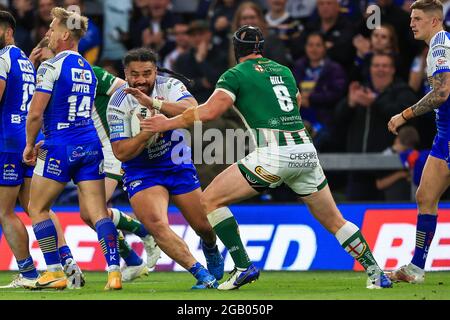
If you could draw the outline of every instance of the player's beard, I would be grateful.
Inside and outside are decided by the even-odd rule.
[[[154,87],[154,83],[151,85],[146,85],[148,84],[143,85],[133,84],[132,88],[137,88],[141,90],[145,94],[150,96],[152,94]],[[141,88],[139,87],[145,87],[145,89]]]
[[[5,35],[4,33],[1,37],[0,35],[0,49],[4,49],[2,48],[6,47],[6,42]]]

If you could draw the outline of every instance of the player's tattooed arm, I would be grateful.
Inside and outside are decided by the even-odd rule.
[[[449,96],[450,92],[450,72],[442,72],[435,75],[432,79],[433,90],[431,91],[418,102],[411,107],[413,113],[416,117],[427,113],[437,108],[447,100]]]

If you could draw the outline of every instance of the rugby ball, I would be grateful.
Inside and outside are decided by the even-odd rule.
[[[134,137],[139,134],[141,130],[140,121],[141,121],[138,116],[139,114],[142,118],[146,119],[151,117],[157,113],[159,112],[156,110],[150,110],[147,108],[143,106],[140,105],[134,109],[132,113],[131,120],[131,133],[132,137]],[[153,134],[149,139],[147,143],[147,147],[148,147],[154,144],[158,139],[159,134]]]

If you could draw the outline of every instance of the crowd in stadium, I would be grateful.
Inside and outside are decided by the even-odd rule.
[[[90,19],[88,31],[80,43],[80,51],[91,64],[101,66],[113,74],[123,77],[122,58],[132,48],[149,47],[159,54],[159,66],[173,70],[193,80],[188,89],[200,103],[204,102],[215,89],[215,85],[221,74],[235,64],[231,43],[231,35],[241,26],[247,24],[260,27],[265,36],[265,56],[290,67],[297,81],[302,98],[301,114],[319,152],[356,153],[382,152],[399,154],[410,166],[409,170],[394,172],[365,171],[328,175],[333,189],[342,191],[342,200],[359,201],[411,200],[411,180],[418,185],[416,169],[422,166],[435,134],[434,114],[429,114],[412,121],[397,138],[386,130],[389,119],[417,101],[429,90],[425,69],[426,47],[423,42],[415,40],[410,29],[409,6],[414,1],[402,0],[264,0],[252,1],[230,0],[124,0],[120,1],[108,0],[85,1],[79,0],[2,0],[0,9],[12,12],[18,23],[16,34],[17,45],[28,55],[45,35],[52,20],[51,9],[56,6],[78,6]],[[220,119],[208,124],[208,128],[244,128],[243,124],[235,112],[229,111]],[[197,165],[203,187],[207,185],[226,165]],[[296,195],[283,188],[263,195],[257,201],[297,201]],[[371,3],[380,7],[381,25],[377,28],[371,27],[372,15],[365,12]],[[444,1],[445,25],[450,25],[450,1]],[[69,189],[65,196],[71,200]]]

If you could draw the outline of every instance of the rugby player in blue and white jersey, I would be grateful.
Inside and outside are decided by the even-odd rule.
[[[413,283],[424,283],[426,261],[436,228],[439,200],[450,184],[450,161],[449,157],[450,139],[450,33],[444,31],[443,24],[444,13],[442,3],[437,0],[418,0],[411,5],[411,26],[415,39],[425,41],[429,47],[427,59],[427,74],[432,90],[416,104],[406,109],[401,113],[394,116],[388,124],[388,129],[396,135],[398,128],[409,120],[435,110],[436,116],[437,134],[434,141],[432,149],[424,168],[421,180],[416,196],[416,200],[418,207],[418,213],[415,250],[411,263],[400,268],[389,274],[391,280]]]
[[[14,211],[18,197],[25,210],[28,202],[29,183],[33,168],[22,164],[22,153],[25,146],[25,126],[28,109],[35,87],[35,69],[22,50],[14,45],[14,33],[16,26],[16,21],[10,13],[5,11],[0,11],[0,139],[0,222],[7,241],[17,261],[20,273],[18,277],[5,288],[15,288],[33,284],[36,280],[38,275],[29,251],[29,238],[25,227]],[[29,180],[26,187],[25,180]]]
[[[11,234],[9,224],[14,228],[23,225],[14,213],[14,208],[17,198],[26,213],[28,210],[31,179],[34,167],[24,165],[22,161],[22,153],[26,143],[26,134],[25,130],[26,118],[33,94],[35,90],[35,69],[23,52],[14,45],[14,37],[15,21],[12,15],[5,11],[0,11],[0,22],[3,26],[0,30],[4,32],[0,39],[0,109],[2,113],[2,120],[0,124],[0,134],[1,138],[0,147],[1,154],[0,167],[2,171],[0,181],[0,201],[2,205],[0,210],[3,229],[13,251],[16,256],[20,274],[9,284],[0,288],[16,288],[26,286],[30,287],[37,277],[32,259],[29,255],[28,246],[28,235],[24,236],[22,227]],[[58,247],[65,273],[68,277],[69,288],[78,288],[84,285],[84,276],[76,263],[66,242],[62,228],[57,217],[54,212],[50,211],[50,216],[54,223],[58,234]],[[43,135],[39,134],[37,141],[43,140]],[[20,259],[26,254],[28,259]]]
[[[33,228],[47,264],[48,271],[37,280],[36,287],[62,289],[66,287],[66,277],[62,269],[57,248],[57,237],[55,227],[49,216],[49,209],[69,181],[73,180],[78,186],[78,194],[81,211],[88,216],[92,224],[95,225],[99,240],[108,265],[108,280],[105,290],[122,289],[119,262],[117,232],[107,213],[105,197],[103,163],[103,156],[100,142],[91,118],[91,113],[94,100],[97,81],[90,65],[78,52],[78,42],[86,32],[88,20],[74,12],[70,12],[62,8],[54,8],[52,12],[53,20],[47,35],[49,39],[49,48],[56,53],[56,57],[40,65],[37,75],[37,87],[31,103],[26,126],[27,139],[23,157],[26,164],[36,165],[31,185],[29,213],[33,223]],[[34,146],[37,135],[43,124],[45,141],[38,153]]]
[[[123,180],[134,212],[137,217],[152,234],[160,248],[170,257],[180,265],[191,272],[198,281],[193,289],[216,288],[218,284],[215,278],[219,279],[223,277],[223,259],[216,245],[216,236],[204,213],[200,203],[201,190],[196,170],[192,163],[190,151],[182,139],[182,132],[170,131],[160,135],[154,144],[148,145],[149,136],[144,131],[132,138],[131,131],[131,117],[136,108],[146,107],[151,110],[157,110],[169,116],[178,115],[188,108],[198,104],[180,80],[157,75],[156,56],[152,51],[143,48],[130,51],[124,58],[124,62],[127,84],[116,91],[111,98],[107,110],[111,144],[116,158],[121,161],[125,173]],[[170,228],[167,215],[169,199],[173,200],[191,226],[202,239],[202,248],[207,261],[208,271],[193,257],[184,241]],[[142,96],[141,104],[132,95]]]

